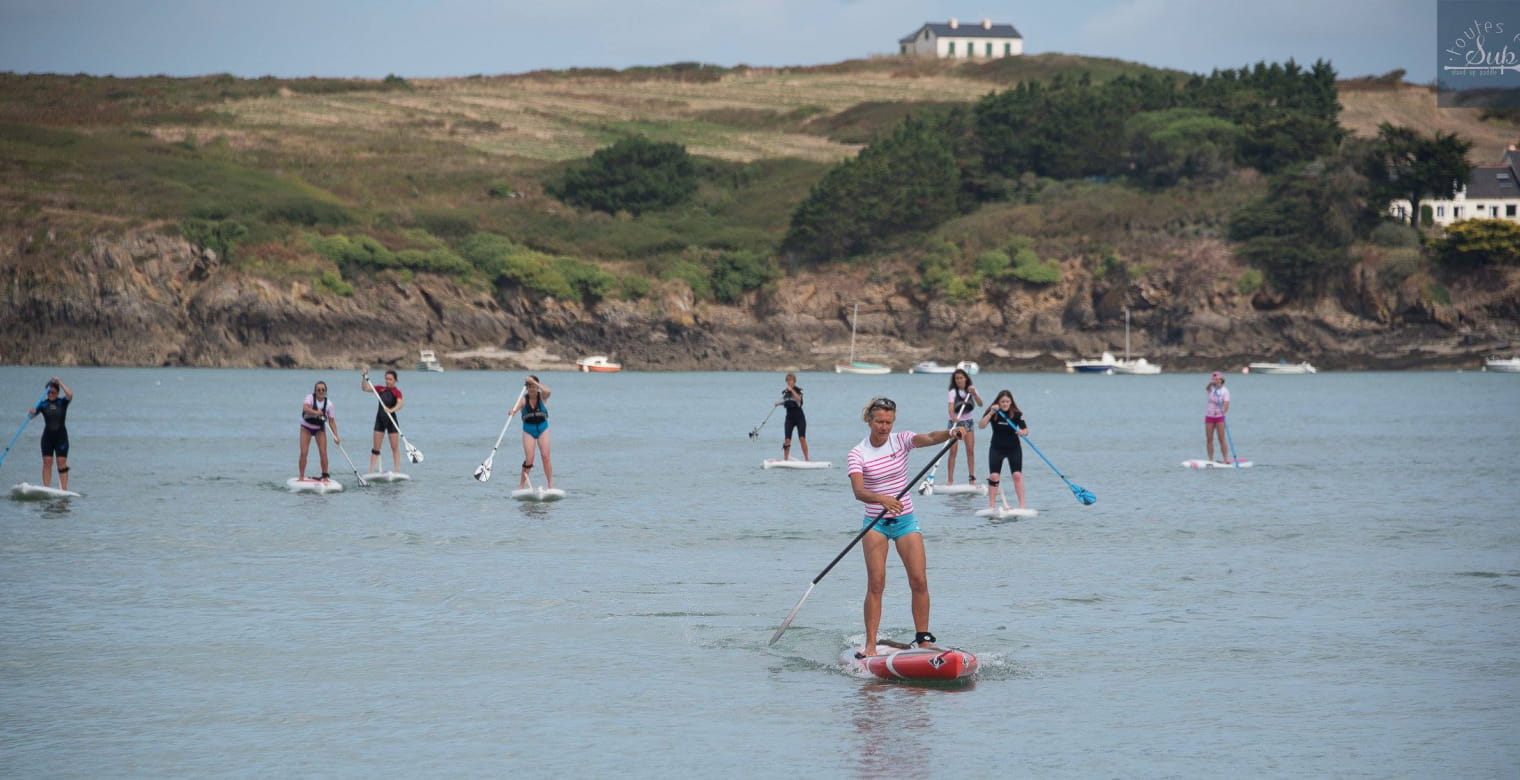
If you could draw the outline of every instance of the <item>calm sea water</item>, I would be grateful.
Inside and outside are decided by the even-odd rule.
[[[0,368],[0,432],[8,438],[49,375],[59,372],[77,394],[70,417],[72,486],[85,497],[59,502],[0,502],[0,774],[13,777],[182,776],[695,776],[785,774],[808,777],[1515,777],[1520,771],[1520,489],[1513,455],[1520,430],[1520,377],[1477,373],[1372,373],[1231,377],[1233,439],[1255,469],[1194,473],[1178,463],[1201,455],[1205,376],[980,375],[984,396],[1009,387],[1025,410],[1035,444],[1099,502],[1085,508],[1041,460],[1025,450],[1031,521],[977,519],[980,498],[922,497],[936,634],[984,661],[975,684],[949,691],[854,679],[834,662],[861,634],[862,563],[856,550],[820,583],[777,646],[765,642],[814,576],[851,540],[860,518],[842,467],[846,451],[866,433],[858,410],[873,393],[900,401],[899,430],[942,428],[946,377],[805,375],[812,455],[837,465],[822,471],[761,470],[761,459],[779,455],[781,413],[749,440],[783,386],[780,373],[548,374],[557,483],[570,497],[544,506],[510,501],[520,444],[515,420],[486,484],[474,480],[520,387],[520,373],[403,373],[403,429],[426,456],[410,483],[359,488],[335,447],[332,470],[349,488],[335,496],[293,495],[299,401],[318,377],[330,382],[348,453],[366,459],[374,403],[353,372]],[[3,485],[40,478],[35,420],[0,467]],[[911,639],[906,587],[895,555],[890,564],[883,632]]]

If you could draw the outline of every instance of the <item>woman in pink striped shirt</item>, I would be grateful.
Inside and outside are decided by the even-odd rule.
[[[961,428],[918,434],[908,431],[893,434],[897,404],[888,398],[874,398],[861,415],[870,428],[870,434],[847,453],[847,470],[855,498],[864,503],[866,514],[861,527],[871,527],[862,540],[868,579],[864,610],[866,632],[863,654],[875,655],[886,574],[888,542],[893,541],[906,572],[911,592],[912,611],[916,634],[914,645],[932,646],[936,638],[929,632],[930,598],[927,584],[925,548],[907,484],[908,454],[913,448],[938,444],[965,434]]]

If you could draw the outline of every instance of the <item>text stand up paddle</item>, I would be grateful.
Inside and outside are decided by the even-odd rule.
[[[883,508],[866,527],[862,529],[840,553],[812,580],[804,593],[769,640],[768,644],[774,645],[788,628],[814,588],[865,535],[872,530],[885,515],[887,510]],[[895,498],[900,499],[908,493],[918,481],[922,479],[929,471],[959,440],[952,435],[950,440],[916,476],[908,481],[902,491],[896,494]]]

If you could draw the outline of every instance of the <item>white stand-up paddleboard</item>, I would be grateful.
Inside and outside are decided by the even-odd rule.
[[[408,481],[412,478],[407,474],[399,472],[389,471],[383,472],[373,472],[363,474],[363,479],[368,482],[395,482]]]
[[[557,501],[562,499],[567,495],[562,489],[537,486],[514,490],[511,494],[512,498],[519,500],[541,502]]]
[[[11,496],[18,500],[41,500],[72,497],[80,497],[79,493],[48,486],[32,485],[26,482],[21,482],[11,488]]]
[[[1253,466],[1253,462],[1248,460],[1237,460],[1233,462],[1228,462],[1214,461],[1199,459],[1187,460],[1182,462],[1181,466],[1192,469],[1232,469],[1237,467],[1242,468],[1249,468]]]
[[[334,493],[343,491],[342,484],[333,479],[301,478],[291,478],[286,481],[287,489],[295,493]]]
[[[831,467],[831,462],[827,461],[819,461],[788,459],[765,459],[762,464],[764,469],[780,468],[799,469],[822,469]]]
[[[972,485],[968,483],[961,484],[937,484],[931,485],[921,493],[924,495],[987,495],[987,489],[985,485]]]
[[[1001,519],[1016,519],[1031,518],[1038,515],[1038,511],[1032,508],[1004,507],[986,508],[976,511],[976,516],[981,517]]]

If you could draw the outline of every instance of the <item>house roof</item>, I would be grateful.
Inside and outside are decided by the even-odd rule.
[[[954,27],[947,23],[938,23],[930,22],[921,26],[908,35],[900,39],[899,43],[909,43],[916,39],[926,28],[932,32],[934,37],[979,38],[1022,38],[1021,34],[1010,24],[991,24],[985,28],[980,22],[960,23]]]
[[[1465,193],[1468,199],[1511,199],[1520,198],[1520,188],[1517,188],[1516,173],[1514,168],[1507,166],[1498,167],[1474,167]]]

